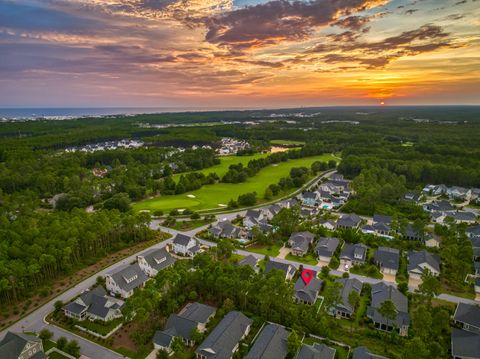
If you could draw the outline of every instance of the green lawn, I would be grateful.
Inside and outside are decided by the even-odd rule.
[[[279,254],[281,246],[276,244],[267,247],[265,246],[259,246],[253,245],[245,249],[248,251],[269,256],[270,258],[275,257]]]
[[[119,318],[111,320],[105,323],[98,321],[94,321],[86,320],[77,323],[78,325],[91,331],[93,331],[99,334],[104,335],[108,334],[111,331],[116,327],[123,322],[123,318]]]
[[[246,182],[237,184],[227,183],[218,183],[210,185],[206,185],[197,190],[178,195],[166,196],[162,196],[142,201],[137,203],[133,206],[135,210],[149,210],[153,211],[158,210],[168,211],[174,209],[190,209],[194,210],[217,209],[221,209],[225,207],[231,199],[236,199],[241,194],[252,192],[257,192],[259,198],[262,198],[266,188],[273,183],[277,183],[281,177],[289,176],[290,168],[304,166],[309,167],[314,161],[327,161],[335,158],[328,154],[291,160],[270,166],[261,170],[256,176],[249,178]],[[221,176],[220,169],[226,170],[228,167],[225,162],[230,164],[235,163],[230,157],[226,159],[222,158],[222,164],[203,170],[205,173],[216,172]],[[235,159],[241,159],[245,157],[235,157]],[[244,158],[250,160],[252,156]],[[217,166],[218,170],[214,169]]]
[[[275,145],[303,145],[306,143],[303,141],[287,140],[277,139],[276,140],[272,140],[271,139],[270,144]]]
[[[174,225],[172,226],[168,226],[166,227],[172,228],[176,230],[182,231],[186,231],[198,228],[205,225],[212,223],[211,219],[207,221],[203,219],[199,219],[199,220],[176,221]]]
[[[318,261],[314,256],[310,253],[302,257],[300,256],[296,256],[289,253],[285,258],[287,260],[295,261],[298,262],[311,265],[316,265]]]
[[[220,160],[220,164],[216,165],[197,171],[185,172],[176,174],[171,177],[176,182],[179,180],[180,176],[189,173],[193,172],[202,173],[206,175],[213,172],[217,174],[221,178],[228,170],[230,165],[241,163],[246,166],[250,160],[255,159],[264,158],[271,154],[269,153],[257,153],[257,154],[246,156],[223,156],[219,157]]]

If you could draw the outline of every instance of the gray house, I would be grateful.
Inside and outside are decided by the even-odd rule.
[[[121,300],[108,296],[104,288],[100,286],[84,292],[72,302],[63,307],[64,313],[67,316],[81,321],[85,319],[107,321],[122,317],[121,309],[125,303]]]
[[[361,218],[356,214],[354,213],[350,213],[352,214],[347,214],[343,215],[337,220],[336,227],[340,229],[357,229],[361,222]]]
[[[319,260],[324,262],[329,263],[335,252],[340,242],[339,242],[338,238],[333,237],[331,238],[321,237],[316,246],[315,247],[315,251]]]
[[[468,227],[465,231],[467,235],[470,239],[476,237],[480,237],[480,225],[476,225],[474,226]]]
[[[323,285],[323,281],[317,277],[315,272],[313,277],[307,285],[301,277],[299,277],[296,282],[294,288],[295,294],[294,292],[296,302],[306,304],[312,305],[316,302],[319,293]]]
[[[451,337],[451,350],[452,358],[457,359],[480,359],[480,334],[456,328],[452,328]]]
[[[14,333],[9,331],[0,342],[0,359],[48,359],[43,350],[42,340],[34,336],[21,333]]]
[[[136,263],[127,266],[116,272],[105,275],[106,281],[106,287],[109,292],[120,295],[123,298],[127,298],[133,295],[134,289],[139,288],[144,288],[145,282],[149,279],[147,275],[143,272],[138,263]]]
[[[241,239],[247,239],[249,232],[243,228],[238,227],[233,225],[230,221],[220,221],[214,226],[208,230],[211,235],[217,238]]]
[[[409,277],[416,280],[420,280],[422,275],[425,270],[429,270],[432,275],[437,276],[440,274],[440,258],[436,255],[430,253],[424,250],[419,251],[410,251],[408,254],[408,264],[407,268]]]
[[[237,351],[240,341],[247,336],[251,328],[253,321],[240,312],[236,311],[232,311],[227,314],[200,345],[195,352],[197,359],[231,359],[234,353]]]
[[[296,232],[291,235],[288,241],[288,245],[291,247],[291,254],[298,256],[302,256],[306,254],[314,240],[314,234],[310,232],[306,231],[304,232]]]
[[[387,274],[396,275],[399,267],[400,257],[400,253],[398,249],[391,248],[387,247],[380,247],[375,251],[374,258],[375,262],[379,267],[381,273]]]
[[[289,333],[284,327],[277,324],[266,324],[256,339],[254,344],[244,359],[284,359],[288,353],[288,344],[287,344]]]
[[[177,233],[172,242],[173,252],[180,255],[185,256],[192,257],[199,253],[201,249],[199,243],[195,238],[179,233]]]
[[[337,280],[337,281],[341,283],[342,287],[340,292],[341,300],[335,307],[331,309],[332,314],[339,318],[341,317],[346,318],[350,318],[353,313],[354,313],[354,309],[351,305],[348,300],[349,296],[352,291],[356,291],[360,295],[363,285],[358,279],[352,278],[342,278]]]
[[[458,303],[453,319],[455,323],[462,327],[462,329],[479,334],[480,334],[480,305],[474,305],[462,303]]]
[[[356,347],[352,352],[352,359],[388,359],[388,358],[369,352],[368,348],[364,347]]]
[[[150,277],[157,276],[158,272],[173,265],[175,263],[175,259],[171,255],[165,248],[161,248],[157,249],[153,249],[149,251],[144,254],[137,256],[137,261],[140,267],[144,273]]]
[[[285,276],[285,280],[291,280],[296,272],[296,268],[293,266],[287,263],[280,262],[270,259],[266,264],[264,273],[266,274],[273,270],[278,270],[283,272]]]
[[[259,259],[253,255],[248,255],[248,256],[239,261],[236,265],[239,266],[247,265],[251,267],[257,272],[259,271],[258,263]]]
[[[196,302],[187,304],[178,314],[171,314],[168,319],[163,331],[156,331],[153,340],[154,348],[171,352],[171,344],[176,337],[181,338],[187,346],[191,346],[195,343],[192,339],[192,335],[195,329],[196,330],[201,333],[205,332],[207,323],[216,314],[216,308]]]
[[[401,336],[405,336],[408,335],[409,322],[408,305],[408,300],[406,296],[401,293],[398,289],[391,285],[388,285],[383,282],[379,282],[379,283],[372,285],[371,294],[372,297],[371,304],[367,309],[367,317],[371,319],[377,329],[389,332],[396,328]],[[389,320],[380,314],[379,310],[383,302],[388,300],[392,301],[395,306],[397,312],[396,317],[393,321]]]
[[[367,259],[368,247],[362,243],[352,244],[348,244],[346,242],[340,255],[340,265],[343,270],[347,271],[354,265],[359,265],[364,264]]]
[[[303,344],[294,359],[335,359],[336,349],[327,346],[324,344],[316,343],[311,346],[309,345]]]

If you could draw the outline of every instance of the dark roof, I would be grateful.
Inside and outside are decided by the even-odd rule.
[[[175,244],[178,244],[184,246],[188,245],[191,239],[192,238],[188,236],[180,233],[177,233],[177,234],[173,240],[174,245]]]
[[[103,297],[107,295],[107,293],[105,289],[101,286],[98,286],[90,290],[85,291],[80,295],[80,299],[88,306],[95,300],[95,297]]]
[[[18,359],[20,355],[28,342],[41,342],[41,340],[35,336],[29,335],[22,333],[14,333],[9,331],[5,336],[0,342],[0,359]]]
[[[354,213],[349,213],[351,214],[346,214],[341,216],[337,221],[337,226],[348,227],[357,227],[361,221],[361,219],[358,215]]]
[[[351,313],[353,312],[353,308],[348,300],[349,295],[352,291],[356,291],[359,295],[360,294],[363,286],[362,282],[355,278],[342,278],[340,279],[336,280],[342,284],[341,293],[340,291],[341,299],[341,303],[337,305],[342,307]]]
[[[455,328],[452,328],[451,341],[451,349],[453,357],[470,358],[480,358],[480,334],[467,331]]]
[[[416,230],[412,224],[408,223],[406,226],[403,234],[404,236],[409,238],[420,239],[422,238],[422,234],[417,230]]]
[[[239,311],[232,311],[227,314],[213,330],[204,341],[195,351],[209,359],[230,359],[232,355],[233,350],[243,337],[247,329],[254,322]]]
[[[287,356],[288,352],[287,339],[288,341],[289,332],[284,327],[277,324],[266,324],[263,328],[252,347],[244,359],[283,359]]]
[[[292,234],[289,239],[289,243],[292,247],[293,249],[300,250],[304,252],[307,252],[309,248],[309,245],[313,242],[314,238],[314,234],[310,232],[306,231],[307,232],[298,232],[292,233]]]
[[[374,258],[375,262],[379,263],[383,267],[391,269],[398,270],[399,266],[400,257],[400,253],[398,249],[391,248],[387,247],[380,247],[375,251]]]
[[[313,277],[310,281],[308,286],[300,276],[294,285],[295,294],[296,298],[309,303],[313,304],[315,301],[319,292],[322,288],[323,282],[322,280],[317,278],[315,272]]]
[[[135,263],[124,268],[114,273],[110,274],[110,275],[120,288],[125,291],[128,292],[140,286],[148,280],[148,276],[141,270],[138,263]]]
[[[370,353],[368,349],[365,347],[358,347],[354,349],[352,353],[353,354],[352,359],[387,359],[386,357]]]
[[[338,238],[332,237],[334,238],[329,238],[321,237],[317,244],[315,248],[315,250],[318,256],[321,256],[330,257],[333,255],[339,244],[339,242]]]
[[[411,270],[417,269],[423,272],[423,270],[419,265],[426,263],[428,264],[437,271],[440,272],[440,260],[438,256],[434,254],[432,254],[424,250],[419,251],[410,251],[408,254],[408,271],[413,271]]]
[[[269,273],[270,271],[274,269],[279,270],[284,272],[286,277],[288,275],[291,270],[295,271],[295,268],[291,265],[287,263],[280,262],[270,259],[266,264],[264,274]]]
[[[367,316],[377,323],[388,324],[386,319],[379,313],[379,309],[382,303],[388,300],[392,301],[397,311],[397,316],[395,319],[396,326],[399,328],[405,325],[409,325],[408,300],[406,296],[402,294],[399,290],[392,285],[388,285],[383,282],[380,282],[373,285],[371,291],[371,304],[368,308],[367,312]]]
[[[476,220],[476,216],[474,213],[465,211],[451,211],[453,212],[448,212],[447,216],[451,217],[456,220],[463,221],[474,221]]]
[[[311,346],[304,344],[301,347],[298,353],[294,359],[334,359],[336,351],[335,349],[329,347],[324,344],[315,343]]]
[[[168,267],[173,264],[175,260],[168,251],[164,248],[157,249],[153,249],[140,256],[144,257],[149,266],[153,268],[158,271]]]
[[[95,296],[95,298],[92,302],[88,309],[88,312],[92,314],[105,319],[110,309],[105,306],[108,300],[104,297]]]
[[[186,305],[183,309],[179,314],[182,317],[199,323],[206,324],[210,318],[210,317],[214,315],[217,309],[211,306],[196,302],[194,302]]]
[[[391,216],[376,214],[374,214],[373,218],[373,222],[376,223],[380,223],[391,224],[392,220],[392,218]]]
[[[262,214],[260,210],[247,210],[245,217],[248,217],[256,219],[260,218]]]
[[[362,256],[362,260],[365,260],[367,255],[368,247],[362,243],[358,243],[354,244],[345,243],[345,244],[341,253],[340,257],[341,259],[345,258],[353,260],[358,258],[355,258],[355,254],[360,255]]]
[[[303,198],[307,198],[316,199],[317,197],[317,193],[313,192],[304,192],[302,195]]]
[[[459,303],[456,309],[454,316],[454,320],[463,323],[476,327],[480,329],[480,306],[462,303]]]
[[[244,258],[237,263],[238,266],[247,265],[251,266],[255,270],[258,262],[258,258],[252,255],[248,255],[248,256]]]
[[[480,225],[476,225],[474,226],[468,227],[465,231],[471,235],[478,236],[480,236]]]
[[[197,328],[198,323],[189,319],[183,317],[176,314],[171,314],[168,319],[163,332],[173,337],[180,337],[185,339],[190,340],[194,329]]]
[[[63,309],[69,312],[79,315],[87,310],[87,307],[78,303],[74,302],[71,302],[64,306]]]
[[[173,341],[173,337],[171,335],[167,334],[162,331],[156,331],[154,336],[153,339],[153,343],[166,348],[170,347],[171,342]]]

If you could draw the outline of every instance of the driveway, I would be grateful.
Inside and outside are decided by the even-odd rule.
[[[290,253],[291,249],[285,246],[283,246],[280,250],[279,255],[275,258],[284,259],[285,259],[286,256]]]

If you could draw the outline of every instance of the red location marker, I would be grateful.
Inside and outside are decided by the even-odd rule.
[[[313,277],[314,277],[314,272],[312,270],[308,269],[304,269],[301,274],[301,276],[305,284],[308,285]]]

